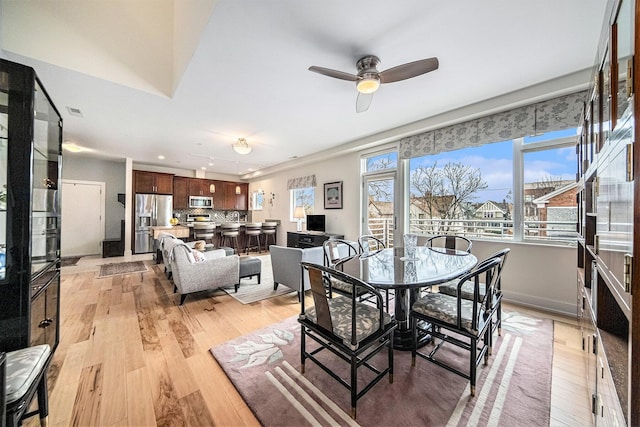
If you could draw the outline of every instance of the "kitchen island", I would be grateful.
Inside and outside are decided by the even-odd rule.
[[[180,225],[176,225],[174,226],[154,226],[150,227],[152,234],[154,240],[157,240],[160,233],[162,232],[169,233],[180,239],[186,239],[190,237],[190,228],[186,226]]]

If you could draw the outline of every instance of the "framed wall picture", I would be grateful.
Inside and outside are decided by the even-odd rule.
[[[343,209],[343,184],[342,180],[337,182],[325,183],[324,186],[324,209]]]

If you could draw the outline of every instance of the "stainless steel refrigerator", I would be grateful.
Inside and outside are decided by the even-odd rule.
[[[172,215],[173,208],[172,195],[136,194],[135,215],[135,230],[134,253],[138,254],[143,253],[148,253],[154,251],[154,241],[151,227],[156,226],[169,226]]]

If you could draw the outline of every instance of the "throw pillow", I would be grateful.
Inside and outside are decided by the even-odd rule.
[[[193,250],[192,252],[195,260],[195,262],[203,262],[207,260],[207,259],[203,253],[197,250]]]

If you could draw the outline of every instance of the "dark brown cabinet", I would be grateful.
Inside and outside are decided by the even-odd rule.
[[[173,209],[187,209],[189,200],[189,186],[190,178],[182,177],[173,177]]]
[[[0,125],[0,161],[0,188],[5,199],[0,205],[0,286],[2,290],[0,301],[0,350],[10,351],[45,343],[50,345],[53,353],[59,341],[60,237],[61,213],[59,184],[61,179],[62,149],[62,119],[32,67],[0,59]]]
[[[154,194],[173,194],[173,182],[174,176],[171,174],[134,170],[134,185],[135,193]]]
[[[189,194],[192,196],[201,196],[212,197],[218,189],[216,188],[212,194],[212,189],[211,184],[215,185],[213,181],[205,179],[191,178],[189,181]]]
[[[224,182],[224,197],[222,210],[247,210],[248,202],[248,184],[244,183],[230,182]]]

